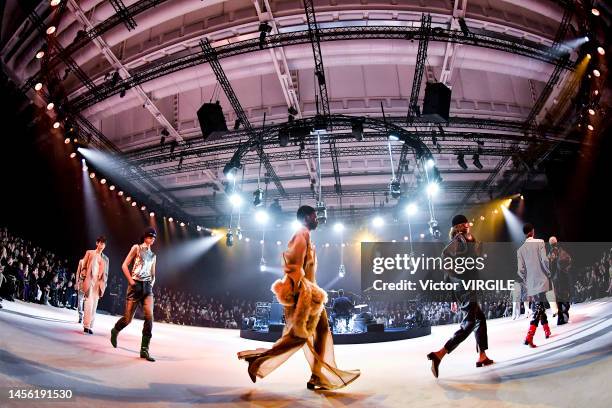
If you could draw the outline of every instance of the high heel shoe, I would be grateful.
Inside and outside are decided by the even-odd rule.
[[[428,360],[432,360],[431,371],[435,378],[438,378],[439,372],[439,366],[441,361],[435,353],[432,352],[427,355]]]

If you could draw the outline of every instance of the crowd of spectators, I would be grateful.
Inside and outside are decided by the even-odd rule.
[[[573,303],[578,303],[612,295],[612,249],[603,253],[600,259],[590,266],[575,271],[572,277],[574,284],[572,299]]]
[[[246,318],[255,315],[255,303],[226,296],[222,298],[217,298],[159,287],[154,287],[154,294],[155,298],[154,313],[155,320],[170,323],[184,325],[238,329]]]
[[[0,228],[0,296],[10,301],[17,299],[27,302],[45,304],[57,307],[76,307],[75,274],[68,271],[68,261],[35,245],[31,242],[12,235],[6,228]]]
[[[31,242],[12,235],[6,228],[0,228],[0,297],[10,301],[17,299],[26,302],[76,309],[77,295],[75,288],[76,274],[66,260],[37,246]],[[256,311],[255,302],[238,299],[232,296],[214,297],[182,291],[156,285],[154,289],[155,300],[154,315],[156,321],[185,325],[236,329],[248,322],[253,322]],[[406,327],[425,324],[438,325],[455,323],[462,320],[456,304],[452,302],[418,302],[412,301],[396,302],[368,299],[368,309],[375,321],[389,327]],[[603,253],[600,259],[590,266],[572,270],[572,304],[612,295],[612,248]],[[110,296],[114,301],[102,303],[111,313],[120,314],[123,309],[125,284],[123,276],[110,275],[108,284]],[[485,298],[480,299],[482,309],[488,319],[511,316],[512,307],[510,298]]]

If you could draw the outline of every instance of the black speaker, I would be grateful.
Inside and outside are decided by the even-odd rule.
[[[284,328],[284,324],[271,324],[268,326],[269,332],[282,332]]]
[[[384,325],[382,324],[372,323],[374,324],[368,324],[367,327],[367,332],[384,332]]]
[[[226,131],[228,130],[222,109],[219,103],[204,103],[197,112],[198,119],[201,129],[204,140],[214,132]]]
[[[426,85],[424,101],[423,106],[422,117],[432,122],[447,122],[449,119],[449,115],[451,96],[451,91],[445,84],[428,82]]]

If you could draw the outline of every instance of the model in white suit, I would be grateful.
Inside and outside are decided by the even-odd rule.
[[[549,260],[546,251],[544,240],[534,238],[535,231],[533,225],[527,224],[522,228],[526,236],[526,240],[523,244],[517,251],[518,274],[526,286],[527,291],[527,295],[533,297],[534,307],[534,313],[531,321],[529,330],[525,340],[525,345],[536,347],[533,343],[533,338],[537,329],[538,323],[541,322],[547,339],[551,334],[547,319],[545,306],[546,298],[546,292],[550,290],[550,273]]]
[[[94,323],[99,298],[103,296],[105,290],[108,277],[109,263],[109,259],[104,253],[106,239],[101,236],[96,241],[96,250],[88,250],[82,260],[80,272],[81,286],[81,290],[84,295],[84,316],[83,321],[84,333],[89,334],[93,334],[92,328]]]

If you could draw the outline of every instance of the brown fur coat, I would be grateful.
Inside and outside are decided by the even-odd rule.
[[[288,330],[292,331],[295,336],[305,338],[313,336],[322,311],[327,300],[327,293],[317,285],[315,277],[316,269],[316,256],[314,248],[310,241],[310,232],[307,228],[303,227],[293,236],[288,245],[288,249],[283,254],[285,276],[273,283],[271,289],[279,301],[285,308],[285,318]]]

